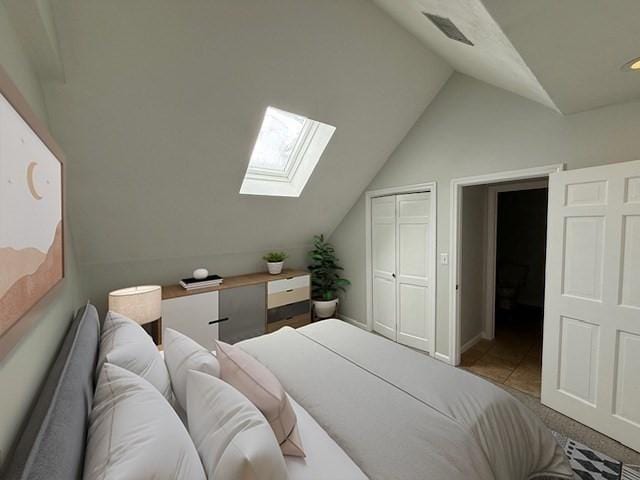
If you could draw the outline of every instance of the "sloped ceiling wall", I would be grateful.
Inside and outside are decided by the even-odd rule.
[[[368,0],[319,1],[315,0],[195,1],[156,0],[71,2],[56,0],[53,4],[67,83],[53,82],[44,85],[53,133],[67,153],[69,210],[80,267],[84,274],[87,296],[100,305],[109,289],[143,282],[170,283],[200,264],[225,275],[261,267],[260,255],[270,248],[286,249],[292,254],[291,264],[305,265],[303,254],[313,233],[331,233],[450,75],[452,69]],[[337,126],[337,131],[299,199],[242,196],[238,193],[264,110],[269,104]]]

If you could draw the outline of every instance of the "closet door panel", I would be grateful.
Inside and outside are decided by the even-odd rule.
[[[429,314],[429,289],[431,288],[429,275],[431,267],[429,255],[431,226],[430,219],[431,202],[430,193],[415,193],[417,194],[398,195],[396,209],[398,213],[396,221],[397,227],[397,272],[396,277],[398,304],[397,311],[397,338],[398,342],[423,350],[429,350],[428,326],[430,321]]]
[[[429,267],[427,247],[426,243],[429,235],[429,223],[416,224],[402,223],[398,227],[399,251],[398,274],[402,277],[412,277],[418,279],[424,279],[428,278]]]
[[[395,283],[396,247],[396,223],[395,218],[396,202],[394,196],[376,198],[372,199],[372,269],[373,325],[375,331],[396,341],[396,287]]]
[[[399,287],[399,305],[400,311],[399,315],[400,323],[399,327],[402,334],[411,338],[415,338],[419,339],[427,337],[427,323],[426,321],[428,309],[428,291],[425,287],[408,284],[401,284]]]
[[[396,307],[395,300],[395,282],[385,278],[374,278],[373,287],[373,307],[374,325],[377,332],[395,340],[396,338],[395,311]]]

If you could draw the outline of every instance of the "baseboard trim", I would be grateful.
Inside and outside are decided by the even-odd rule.
[[[476,344],[486,336],[482,332],[471,339],[461,346],[461,354],[473,347]]]
[[[435,352],[434,357],[435,358],[438,360],[439,360],[448,364],[451,364],[450,357],[441,353],[437,352]]]
[[[338,318],[344,321],[360,328],[364,330],[369,331],[366,324],[344,315],[340,314],[339,313]]]

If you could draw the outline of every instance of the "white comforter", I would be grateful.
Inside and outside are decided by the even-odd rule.
[[[304,407],[370,479],[391,480],[415,479],[446,480],[518,480],[546,476],[569,479],[574,476],[562,450],[550,432],[534,414],[507,393],[482,379],[339,321],[327,320],[296,330],[285,328],[273,334],[241,342],[240,346],[272,370],[292,397]]]

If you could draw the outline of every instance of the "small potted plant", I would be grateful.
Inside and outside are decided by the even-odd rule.
[[[268,272],[275,275],[281,273],[284,265],[284,261],[287,257],[287,254],[284,252],[270,252],[262,257],[267,263]]]
[[[334,247],[329,243],[325,241],[323,235],[314,236],[313,244],[315,248],[309,253],[312,263],[308,268],[311,273],[312,295],[312,299],[315,311],[318,318],[328,318],[334,315],[336,311],[338,300],[338,293],[346,291],[345,287],[350,285],[350,281],[341,277],[340,272],[344,269],[338,263],[335,253]]]

